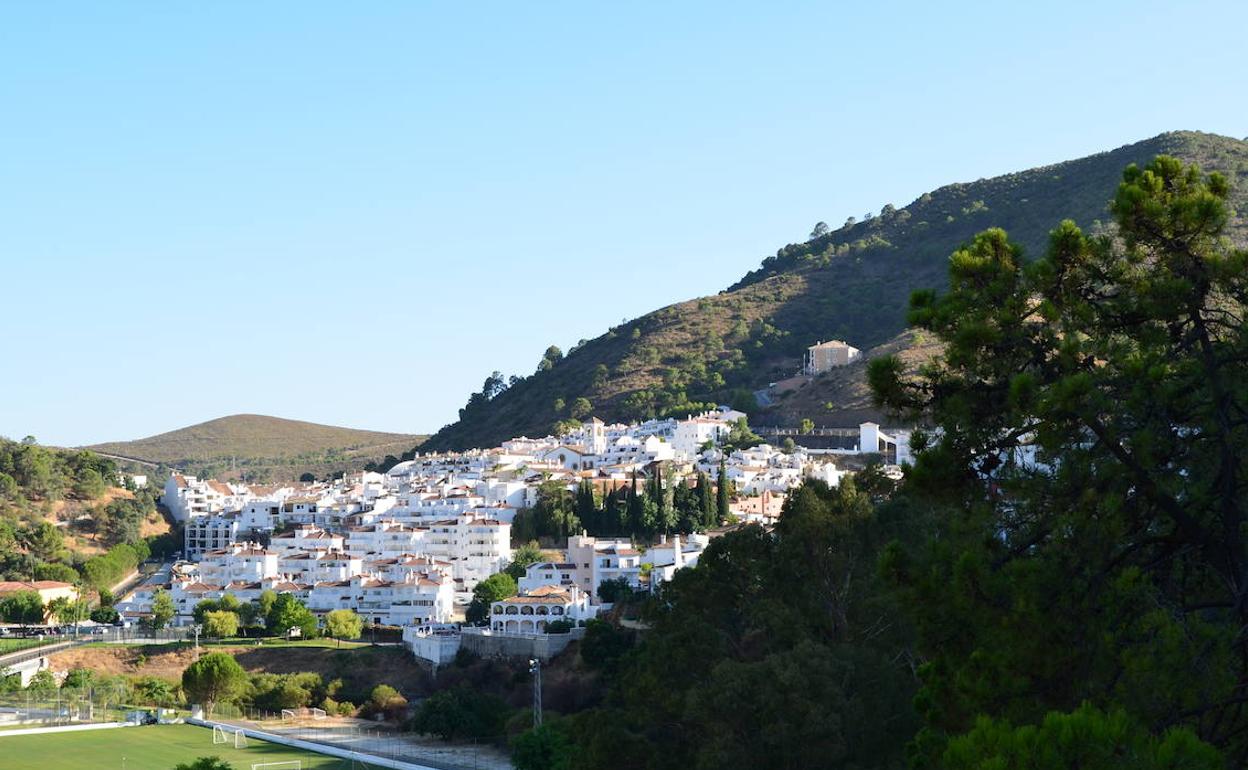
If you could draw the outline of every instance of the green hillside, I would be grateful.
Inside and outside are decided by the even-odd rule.
[[[909,294],[915,289],[945,286],[948,254],[978,231],[994,226],[1003,227],[1030,255],[1042,252],[1053,224],[1067,217],[1093,233],[1105,227],[1107,206],[1125,167],[1165,153],[1225,174],[1234,186],[1234,201],[1240,209],[1248,195],[1248,141],[1194,132],[1174,132],[1085,158],[998,177],[942,187],[901,208],[887,207],[868,221],[854,222],[807,242],[787,245],[723,293],[665,307],[612,329],[561,357],[545,357],[540,372],[510,382],[497,380],[472,397],[456,422],[443,428],[423,446],[441,449],[488,445],[515,435],[544,435],[560,420],[579,418],[588,411],[608,420],[686,413],[712,401],[751,406],[751,391],[795,372],[807,345],[839,337],[864,350],[893,341],[904,329]],[[759,423],[791,421],[795,412],[781,405],[774,415],[752,409]],[[855,415],[822,408],[809,415],[821,423],[839,423]],[[1232,237],[1246,241],[1243,219]]]
[[[175,468],[204,475],[230,476],[244,474],[251,480],[289,479],[306,472],[317,474],[361,467],[369,462],[381,461],[388,455],[399,456],[421,442],[424,436],[352,429],[259,415],[232,415],[138,440],[99,444],[88,448],[103,454]]]

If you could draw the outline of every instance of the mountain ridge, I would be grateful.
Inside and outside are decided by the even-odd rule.
[[[247,475],[272,477],[308,473],[316,475],[335,469],[347,469],[383,459],[388,455],[398,456],[424,440],[423,435],[363,430],[257,414],[234,414],[130,441],[106,442],[83,447],[101,454],[176,468],[205,475],[231,475],[229,471],[241,466]]]
[[[1051,228],[1069,218],[1091,233],[1109,229],[1108,204],[1125,168],[1165,153],[1225,174],[1232,183],[1234,204],[1241,209],[1248,201],[1248,141],[1197,132],[1178,130],[1080,158],[978,180],[941,186],[899,209],[886,205],[876,217],[853,222],[803,242],[789,244],[720,293],[669,305],[614,327],[562,357],[546,356],[535,374],[483,388],[460,413],[460,419],[437,432],[422,448],[456,449],[495,444],[511,436],[548,433],[559,422],[592,413],[609,420],[689,413],[720,401],[744,407],[760,422],[796,419],[796,414],[781,403],[766,411],[753,402],[751,392],[794,373],[805,349],[819,339],[841,338],[864,350],[890,343],[906,330],[905,315],[912,290],[945,286],[947,257],[976,233],[990,227],[1003,227],[1029,256],[1043,253]],[[851,417],[836,408],[804,415],[826,425]],[[1248,223],[1241,218],[1230,230],[1235,241],[1248,241]]]

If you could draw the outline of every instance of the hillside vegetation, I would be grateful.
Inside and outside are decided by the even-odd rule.
[[[106,588],[116,584],[151,554],[173,551],[176,539],[155,505],[156,485],[136,489],[129,479],[119,476],[114,462],[88,450],[63,450],[38,445],[32,436],[18,442],[0,438],[0,580],[53,580],[81,584],[89,588]],[[10,611],[0,607],[0,613],[13,622],[27,622],[9,617]]]
[[[103,454],[175,468],[203,476],[232,477],[244,476],[250,480],[292,480],[305,473],[319,475],[361,467],[370,462],[382,461],[389,455],[396,458],[422,441],[424,436],[352,429],[259,415],[244,414],[224,417],[138,440],[99,444],[88,448]]]
[[[1003,227],[1030,257],[1042,253],[1052,226],[1067,217],[1094,234],[1111,228],[1107,207],[1126,165],[1145,163],[1162,153],[1224,173],[1232,184],[1231,204],[1240,208],[1248,197],[1248,141],[1194,132],[1174,132],[1085,158],[998,177],[942,187],[901,208],[886,205],[879,214],[783,248],[722,293],[665,307],[616,327],[562,355],[555,347],[546,351],[532,376],[491,378],[460,413],[460,419],[432,436],[424,447],[440,449],[488,445],[515,435],[546,435],[558,422],[594,414],[610,421],[690,412],[710,403],[731,403],[752,413],[756,422],[789,424],[799,413],[821,424],[850,423],[857,412],[842,413],[834,395],[820,400],[814,412],[782,403],[774,414],[759,411],[751,392],[796,371],[807,345],[839,337],[864,350],[891,342],[905,330],[905,313],[911,291],[944,285],[949,254],[985,227]],[[1247,228],[1239,220],[1227,234],[1243,243]],[[863,379],[847,389],[866,397]]]

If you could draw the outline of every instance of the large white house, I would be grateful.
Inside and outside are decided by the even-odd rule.
[[[556,621],[566,621],[575,626],[580,622],[596,617],[597,611],[591,604],[587,595],[576,587],[542,586],[490,604],[490,628],[497,633],[536,634],[545,632],[549,623]]]

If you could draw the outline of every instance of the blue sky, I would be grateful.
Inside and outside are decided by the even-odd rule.
[[[252,412],[372,429],[419,432],[440,428],[492,370],[529,374],[549,343],[564,348],[659,306],[722,289],[785,243],[802,239],[818,219],[834,224],[890,203],[900,206],[938,186],[1073,158],[1179,128],[1248,136],[1242,32],[1248,25],[1248,3],[1046,3],[1040,4],[832,3],[315,3],[31,3],[0,6],[0,297],[4,352],[0,359],[0,434],[65,445],[134,438],[233,413]]]

